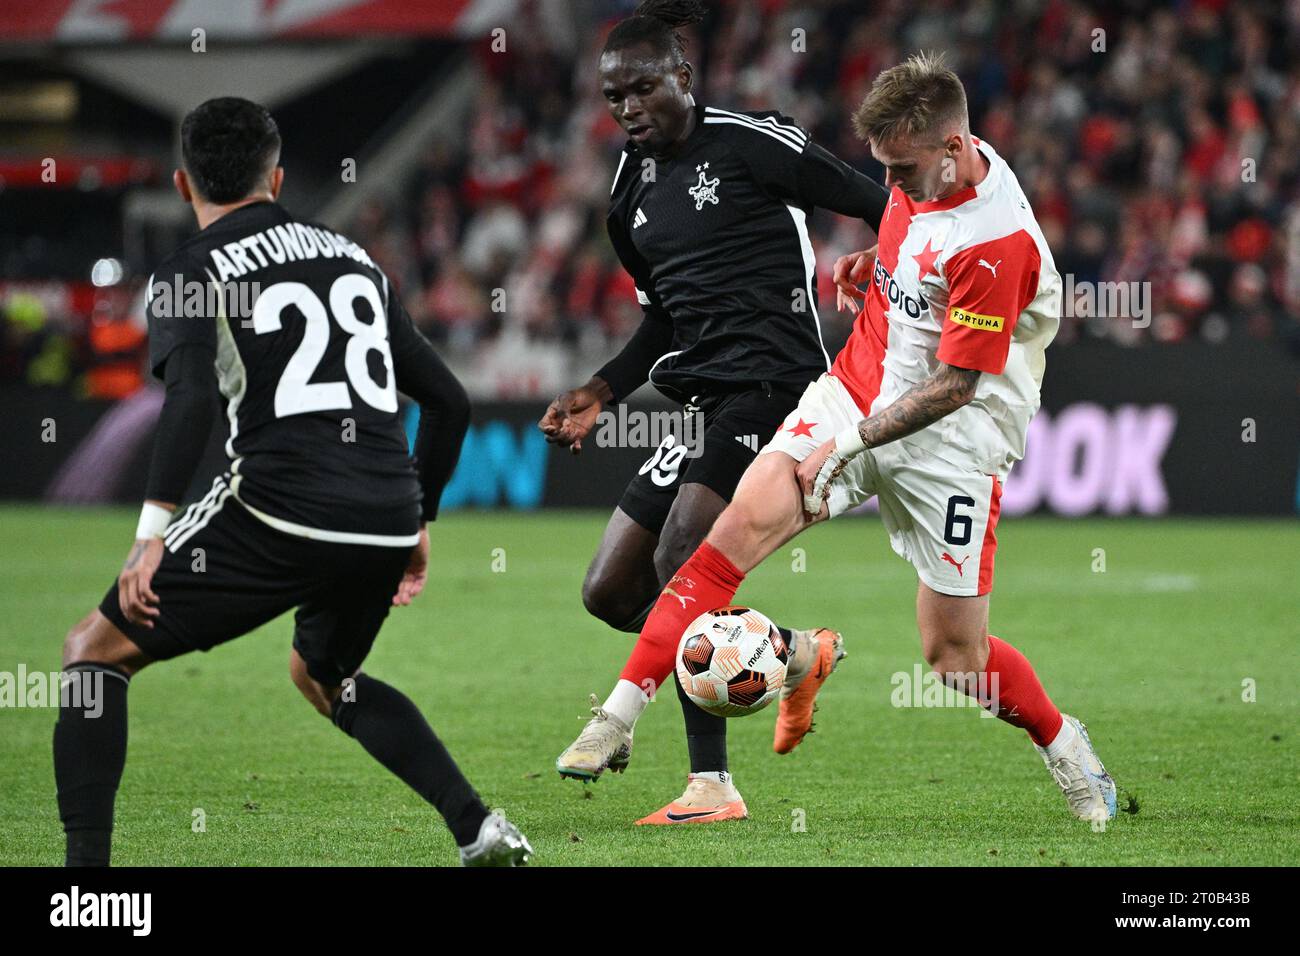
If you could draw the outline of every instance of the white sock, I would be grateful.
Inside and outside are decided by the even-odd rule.
[[[691,773],[690,777],[696,779],[705,779],[720,784],[727,784],[732,780],[731,775],[726,771],[716,771],[714,772],[705,772]]]
[[[1055,759],[1062,755],[1073,742],[1076,736],[1076,732],[1072,723],[1067,719],[1063,719],[1062,726],[1055,738],[1048,745],[1046,749],[1050,759]]]
[[[603,705],[603,710],[616,717],[629,727],[633,726],[648,704],[650,699],[644,694],[639,686],[625,679],[620,679],[612,692]]]

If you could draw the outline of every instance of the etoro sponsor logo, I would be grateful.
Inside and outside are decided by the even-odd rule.
[[[929,310],[929,304],[923,297],[907,295],[877,257],[873,274],[873,282],[892,306],[901,307],[909,318],[918,318],[924,310]]]

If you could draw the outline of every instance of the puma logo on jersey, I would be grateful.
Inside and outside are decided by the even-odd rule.
[[[885,218],[888,220],[892,211],[893,207],[899,204],[900,201],[894,200],[888,206]]]
[[[647,218],[639,206],[635,212],[632,229],[635,229],[647,222]]]
[[[996,273],[997,268],[1003,260],[999,259],[997,263],[991,264],[983,259],[978,259],[978,265],[989,269],[993,274],[994,278],[996,278],[997,272]]]
[[[706,162],[696,166],[696,170],[699,175],[698,183],[687,191],[695,201],[696,212],[702,210],[704,203],[718,204],[719,200],[716,194],[716,189],[720,182],[719,178],[715,176],[711,181],[707,177],[707,170],[710,164]]]
[[[736,441],[753,451],[759,451],[759,438],[757,434],[743,435],[734,436]]]
[[[942,553],[941,558],[954,566],[958,570],[959,576],[963,576],[963,566],[965,561],[969,560],[969,555],[963,558],[961,562],[959,563],[946,551]]]

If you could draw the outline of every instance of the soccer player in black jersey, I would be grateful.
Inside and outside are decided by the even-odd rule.
[[[532,848],[512,824],[487,809],[414,704],[402,692],[359,670],[391,606],[409,604],[425,585],[429,543],[426,523],[435,519],[442,490],[455,465],[469,420],[468,396],[407,315],[387,278],[360,247],[336,232],[297,220],[276,202],[283,177],[278,129],[266,109],[245,99],[217,98],[196,107],[181,124],[183,168],[174,172],[175,187],[194,210],[200,230],[150,277],[150,366],[167,387],[141,518],[126,564],[99,606],[68,633],[62,654],[66,680],[99,694],[65,693],[53,741],[58,803],[69,865],[108,865],[116,792],[126,759],[128,682],[146,665],[232,640],[296,607],[289,674],[308,701],[441,812],[467,865],[514,865],[526,862]],[[219,392],[227,415],[229,468],[203,497],[178,510],[214,423]],[[421,404],[414,463],[398,414],[398,388]],[[93,698],[102,713],[77,705]]]
[[[703,18],[704,6],[689,0],[646,0],[610,33],[599,64],[601,91],[615,119],[629,136],[611,190],[608,233],[621,262],[634,279],[645,319],[625,348],[582,386],[557,397],[539,424],[548,439],[577,453],[603,406],[621,401],[647,380],[702,420],[702,453],[689,458],[684,436],[668,436],[628,486],[586,575],[582,599],[590,612],[620,630],[637,633],[661,591],[675,590],[679,601],[694,600],[673,574],[698,546],[733,495],[740,477],[798,401],[805,386],[830,368],[818,319],[814,257],[806,220],[814,206],[861,218],[874,230],[885,212],[886,190],[818,146],[790,118],[776,112],[738,112],[694,103],[694,72],[676,28]],[[613,691],[575,742],[556,761],[560,774],[587,780],[627,766],[635,721],[674,666],[659,650],[638,643]],[[684,795],[642,823],[708,822],[746,816],[746,809],[727,771],[724,719],[705,713],[687,699],[679,684],[692,772]],[[773,745],[779,754],[793,750],[811,727],[813,699],[843,654],[842,637],[826,628],[797,631],[780,629],[791,655]]]

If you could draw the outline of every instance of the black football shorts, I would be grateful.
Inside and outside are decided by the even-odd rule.
[[[205,651],[249,632],[296,607],[293,646],[306,662],[309,674],[324,686],[335,687],[357,670],[372,646],[407,565],[412,548],[336,543],[305,538],[274,529],[247,511],[218,479],[207,497],[184,510],[168,529],[163,559],[151,582],[161,610],[152,629],[129,622],[120,609],[116,581],[106,594],[99,610],[149,656],[160,661],[195,650]]]
[[[704,484],[729,502],[745,470],[795,407],[804,388],[765,383],[749,389],[704,397],[686,408],[698,408],[693,423],[679,418],[673,433],[665,437],[626,488],[618,507],[645,529],[659,535],[682,483]]]

